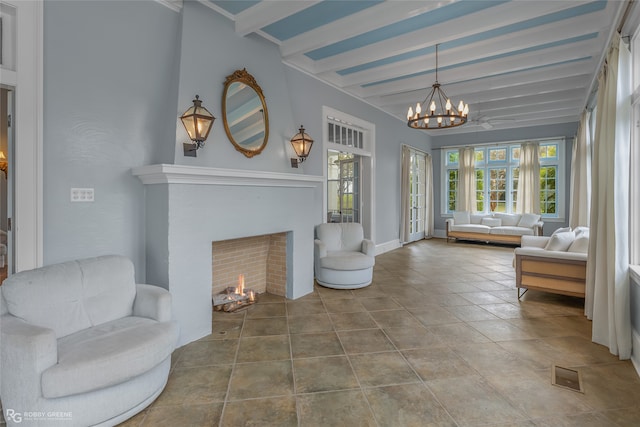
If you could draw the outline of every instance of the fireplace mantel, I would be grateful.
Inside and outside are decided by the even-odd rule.
[[[217,168],[194,166],[166,164],[154,164],[134,168],[131,172],[145,184],[193,184],[216,185],[232,185],[245,186],[315,188],[317,184],[323,182],[323,176],[248,170]]]
[[[286,283],[284,287],[287,299],[297,299],[314,291],[313,253],[314,226],[322,222],[322,177],[298,174],[163,164],[154,164],[135,168],[131,172],[145,184],[145,217],[146,281],[164,287],[171,292],[174,319],[181,325],[180,346],[212,333],[212,242],[286,232]]]

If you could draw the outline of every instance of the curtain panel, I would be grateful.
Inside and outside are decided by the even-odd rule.
[[[631,101],[630,52],[616,33],[603,70],[598,77],[598,92],[596,130],[592,163],[592,184],[589,249],[588,254],[585,305],[585,313],[592,321],[592,341],[607,346],[612,354],[618,355],[620,359],[630,359],[632,346],[629,292],[629,181],[630,171],[629,166],[631,123]]]
[[[539,151],[539,143],[535,142],[527,142],[522,145],[520,153],[519,170],[516,209],[516,213],[529,213],[540,214],[540,174]]]
[[[572,148],[572,153],[570,189],[569,224],[571,228],[582,226],[589,226],[590,211],[591,189],[591,131],[590,127],[591,115],[589,111],[585,110],[582,114],[579,125],[577,135]]]
[[[458,186],[458,194],[456,208],[457,211],[469,211],[474,214],[477,210],[476,199],[476,183],[475,160],[475,148],[467,147],[459,149],[459,163]]]
[[[425,217],[425,237],[429,238],[433,237],[434,229],[434,202],[433,204],[434,197],[433,192],[433,163],[431,154],[426,154],[425,159],[425,194],[426,202]]]

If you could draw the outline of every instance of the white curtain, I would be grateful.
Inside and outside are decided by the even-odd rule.
[[[404,144],[402,147],[401,170],[401,207],[400,230],[400,239],[401,243],[406,243],[410,241],[410,227],[411,223],[410,216],[411,211],[410,198],[410,181],[411,159],[411,155],[410,148]]]
[[[431,154],[425,154],[425,204],[426,202],[425,211],[425,237],[430,238],[433,236],[434,230],[434,216],[433,193],[433,164]]]
[[[590,127],[591,117],[591,113],[585,109],[581,117],[577,135],[573,145],[571,168],[569,222],[570,227],[573,228],[580,226],[589,226],[589,217],[591,193],[591,131]]]
[[[469,147],[459,149],[458,194],[456,208],[457,211],[469,211],[474,214],[477,211],[476,202],[476,184],[475,161],[475,150]]]
[[[519,165],[518,187],[517,191],[516,210],[517,213],[529,213],[540,214],[540,174],[539,151],[539,144],[536,142],[525,142],[521,147]]]
[[[611,353],[618,355],[620,359],[629,359],[632,349],[629,292],[629,194],[629,169],[631,114],[630,54],[617,33],[607,57],[605,66],[599,77],[597,117],[592,164],[592,187],[589,252],[587,266],[587,282],[585,304],[585,313],[592,321],[592,341],[608,347]]]

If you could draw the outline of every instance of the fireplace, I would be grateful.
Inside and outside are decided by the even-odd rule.
[[[212,242],[212,295],[218,294],[235,285],[240,275],[244,277],[244,286],[253,290],[259,294],[265,292],[286,297],[287,269],[286,257],[287,251],[287,232],[264,235]]]
[[[246,274],[247,287],[259,289],[248,272],[235,271],[230,282],[214,285],[217,276],[213,259],[213,243],[258,236],[277,235],[286,242],[282,253],[277,257],[284,258],[285,278],[272,285],[264,284],[264,289],[290,299],[296,299],[313,292],[313,249],[314,227],[322,221],[322,177],[287,173],[263,172],[162,164],[137,167],[133,172],[145,185],[146,282],[166,287],[171,292],[174,319],[179,323],[181,331],[179,346],[211,334],[212,294],[214,286],[236,286],[238,274]],[[269,272],[273,276],[281,270]]]

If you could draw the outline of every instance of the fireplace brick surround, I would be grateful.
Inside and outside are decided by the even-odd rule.
[[[280,296],[286,296],[287,269],[286,260],[286,251],[287,233],[279,233],[213,242],[212,247],[212,294],[217,294],[224,291],[229,287],[237,286],[238,275],[243,273],[246,287],[252,289],[259,294],[266,292]]]
[[[161,164],[137,167],[131,172],[145,184],[145,210],[146,282],[167,288],[171,293],[174,317],[180,327],[179,347],[212,333],[212,306],[211,298],[214,275],[212,265],[212,242],[281,233],[286,243],[285,255],[269,255],[273,257],[285,257],[286,279],[274,293],[283,294],[290,299],[296,299],[313,292],[313,242],[315,225],[322,222],[322,177],[311,175]],[[269,274],[282,273],[279,269]]]

